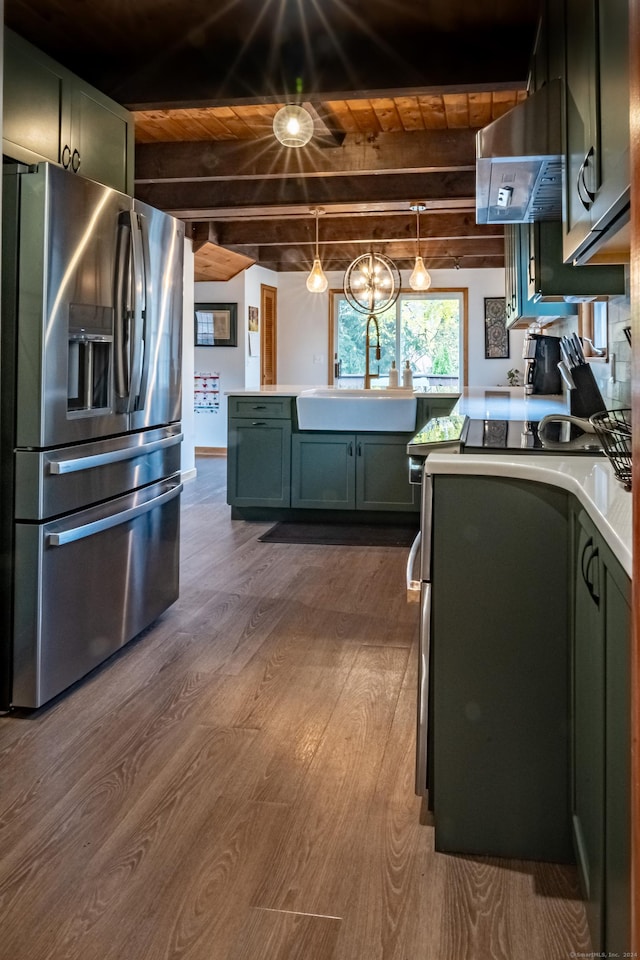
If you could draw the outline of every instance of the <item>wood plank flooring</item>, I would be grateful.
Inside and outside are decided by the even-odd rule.
[[[256,538],[268,525],[231,521],[225,502],[225,460],[203,457],[184,494],[180,599],[156,624],[92,675],[42,710],[0,718],[0,960],[561,960],[591,949],[573,867],[435,854],[432,829],[413,791],[417,607],[404,602],[405,549],[263,544]]]

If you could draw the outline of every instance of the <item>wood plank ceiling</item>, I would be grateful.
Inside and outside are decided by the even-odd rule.
[[[401,0],[317,0],[303,6],[293,0],[233,0],[215,5],[203,0],[166,0],[160,8],[149,0],[127,5],[115,0],[84,6],[80,15],[70,0],[5,0],[5,18],[10,27],[134,111],[136,128],[136,196],[184,219],[213,266],[216,245],[241,258],[219,268],[234,271],[254,262],[274,270],[309,270],[314,255],[316,206],[325,212],[319,220],[320,253],[325,270],[344,270],[353,258],[371,247],[392,257],[401,268],[411,267],[416,251],[416,215],[410,211],[411,201],[424,200],[427,209],[420,217],[421,252],[429,268],[503,266],[502,228],[475,225],[475,131],[510,109],[523,97],[539,8],[539,0],[497,0],[489,6],[472,0],[435,0],[427,5]],[[285,149],[273,138],[272,119],[278,108],[289,101],[303,103],[314,119],[314,137],[304,149]]]

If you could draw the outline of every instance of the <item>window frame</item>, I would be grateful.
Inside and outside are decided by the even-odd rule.
[[[447,299],[447,295],[455,294],[460,297],[461,302],[460,335],[460,388],[468,386],[468,287],[432,287],[422,293],[409,288],[402,287],[398,299]],[[344,290],[340,288],[331,288],[328,292],[328,362],[327,381],[329,385],[335,384],[334,367],[334,359],[336,344],[336,332],[335,327],[337,318],[336,297],[345,298]],[[400,336],[399,324],[396,324],[396,340],[397,344]],[[399,309],[397,302],[395,307]]]

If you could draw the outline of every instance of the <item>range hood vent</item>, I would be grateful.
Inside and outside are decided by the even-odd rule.
[[[523,223],[538,220],[560,219],[562,211],[562,182],[564,165],[561,130],[561,81],[555,78],[501,117],[478,132],[476,138],[476,223]]]

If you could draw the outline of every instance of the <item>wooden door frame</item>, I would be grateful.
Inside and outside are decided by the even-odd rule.
[[[640,5],[636,0],[629,0],[630,121],[631,227],[630,292],[632,339],[632,418],[636,428],[633,434],[632,503],[633,519],[632,604],[632,629],[630,673],[631,684],[631,893],[632,933],[630,951],[640,953],[640,428],[640,314],[640,223],[638,217],[640,201]]]
[[[277,298],[278,288],[268,284],[260,284],[260,291],[260,386],[264,385],[265,332],[266,328],[265,319],[265,297],[266,291],[273,293],[275,303],[273,321],[273,382],[277,385]]]
[[[469,294],[468,287],[452,288],[445,288],[435,287],[425,291],[428,295],[454,293],[462,295],[462,344],[463,358],[461,387],[468,387],[468,354],[469,308],[468,310]],[[345,294],[341,288],[331,288],[329,292],[328,307],[328,385],[334,384],[334,357],[335,349],[333,303],[335,294]],[[408,288],[402,288],[399,294],[414,294],[418,293]]]

